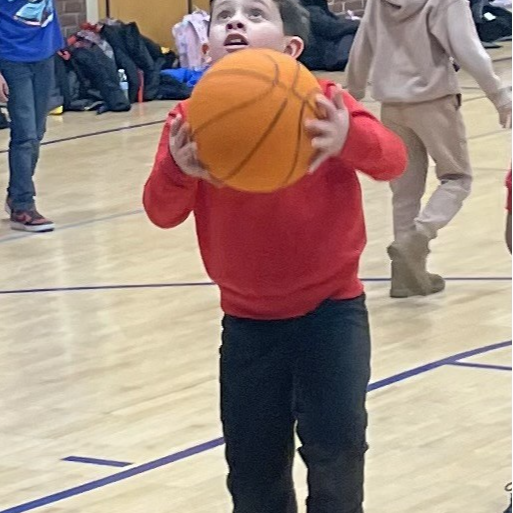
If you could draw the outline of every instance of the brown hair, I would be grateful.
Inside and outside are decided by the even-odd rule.
[[[299,0],[273,0],[274,2],[278,6],[284,26],[285,36],[299,36],[306,44],[308,41],[310,33],[310,17],[308,12],[301,4]],[[211,11],[215,0],[210,0]]]

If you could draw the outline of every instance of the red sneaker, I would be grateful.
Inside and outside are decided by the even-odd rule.
[[[10,216],[11,228],[15,230],[39,233],[53,231],[55,228],[55,224],[40,214],[35,210],[23,210],[13,211]]]

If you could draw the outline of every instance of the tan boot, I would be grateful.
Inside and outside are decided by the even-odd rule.
[[[440,275],[428,273],[427,274],[430,284],[430,289],[427,294],[424,293],[424,291],[417,288],[410,288],[407,284],[409,280],[404,278],[408,274],[408,270],[402,263],[392,261],[392,277],[391,282],[390,297],[395,298],[404,298],[421,295],[420,296],[437,293],[443,291],[445,288],[445,280]]]
[[[404,238],[391,244],[388,249],[388,253],[392,261],[392,278],[391,297],[408,297],[416,295],[428,295],[439,292],[445,288],[445,282],[441,276],[428,273],[426,269],[427,261],[427,257],[429,253],[429,239],[424,235],[418,232],[414,232]]]

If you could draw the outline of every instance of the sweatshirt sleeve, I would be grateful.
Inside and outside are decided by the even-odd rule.
[[[346,141],[341,153],[341,159],[350,166],[368,175],[376,180],[387,181],[397,178],[403,173],[407,166],[407,151],[401,138],[387,128],[350,95],[344,91],[344,102],[349,113],[350,125]],[[327,97],[333,97],[333,87]]]
[[[371,41],[369,36],[368,25],[364,18],[358,30],[350,52],[349,60],[347,70],[347,88],[352,95],[359,100],[364,98],[371,66],[373,59],[373,50]]]
[[[454,58],[457,63],[475,79],[481,88],[491,100],[498,93],[502,86],[499,78],[494,72],[491,58],[483,47],[478,35],[467,0],[448,0],[445,9],[438,9],[434,14],[430,22],[432,32],[447,53]]]
[[[194,208],[199,180],[188,176],[182,172],[170,154],[169,145],[170,122],[179,114],[183,116],[183,110],[180,105],[171,111],[165,123],[157,151],[153,168],[144,188],[143,199],[144,208],[150,220],[156,225],[162,228],[172,228],[184,222]]]

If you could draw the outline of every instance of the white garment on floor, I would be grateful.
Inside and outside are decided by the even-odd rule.
[[[511,9],[512,7],[512,0],[495,0],[490,2],[494,7],[500,7],[506,9]]]

